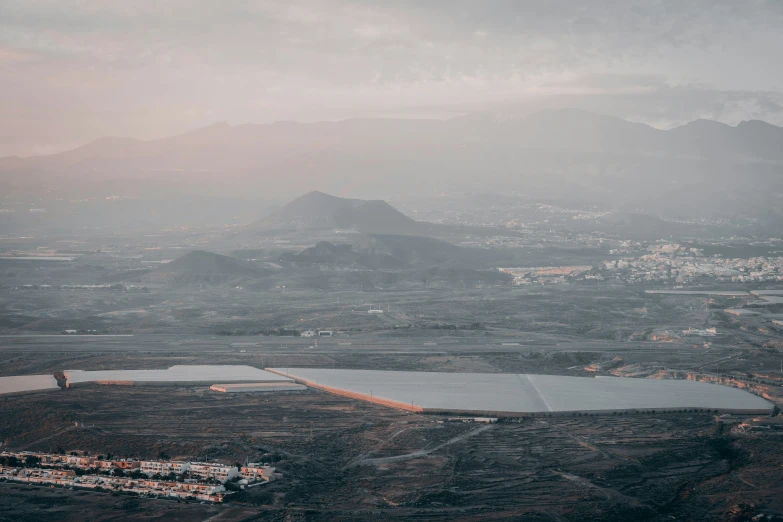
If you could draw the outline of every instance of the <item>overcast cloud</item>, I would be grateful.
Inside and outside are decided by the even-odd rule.
[[[775,0],[641,1],[589,1],[457,0],[360,2],[351,0],[271,1],[62,1],[4,0],[0,7],[0,155],[25,155],[60,150],[109,134],[147,139],[177,133],[224,120],[232,123],[332,119],[362,116],[446,116],[475,111],[522,112],[548,107],[575,106],[668,127],[696,118],[713,118],[732,124],[752,117],[783,125],[783,69],[780,65],[783,42],[783,2]]]

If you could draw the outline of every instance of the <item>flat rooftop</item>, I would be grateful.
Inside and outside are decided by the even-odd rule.
[[[60,389],[54,376],[50,374],[48,375],[34,375],[16,376],[0,377],[0,395],[38,391],[51,390],[58,390]]]
[[[696,409],[705,409],[739,413],[768,413],[774,408],[771,403],[748,392],[721,385],[683,380],[661,380],[607,377],[592,378],[549,375],[416,372],[295,368],[275,368],[270,370],[310,386],[334,393],[412,411],[504,414],[633,411]]]
[[[176,365],[167,369],[149,370],[100,370],[96,371],[68,370],[64,372],[68,387],[91,383],[99,384],[140,385],[161,385],[231,383],[291,382],[289,378],[246,365]]]

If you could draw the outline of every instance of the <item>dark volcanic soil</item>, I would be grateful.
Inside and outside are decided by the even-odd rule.
[[[0,435],[8,448],[51,451],[75,449],[140,458],[155,458],[161,451],[175,458],[210,458],[232,463],[246,459],[274,461],[284,479],[233,497],[225,506],[213,507],[8,484],[0,485],[0,512],[9,520],[77,520],[124,519],[203,520],[225,511],[224,520],[432,520],[671,520],[740,519],[748,513],[780,514],[783,510],[783,461],[774,432],[733,435],[710,415],[697,413],[629,416],[587,416],[509,420],[491,425],[451,422],[442,417],[415,415],[314,391],[273,396],[216,394],[199,387],[182,388],[90,386],[51,393],[1,398]]]

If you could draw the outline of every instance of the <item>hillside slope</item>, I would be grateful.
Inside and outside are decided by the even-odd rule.
[[[418,228],[417,222],[401,213],[382,200],[367,200],[340,198],[316,191],[312,191],[292,201],[260,222],[259,226],[266,228],[305,230],[330,229],[353,229],[368,233],[391,233],[402,234],[415,232]]]
[[[193,251],[185,255],[159,267],[155,270],[143,276],[145,280],[178,284],[218,284],[240,279],[257,278],[267,275],[270,271],[231,257],[204,251]]]

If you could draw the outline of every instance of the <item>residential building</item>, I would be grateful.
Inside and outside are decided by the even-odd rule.
[[[189,470],[190,464],[189,462],[177,461],[141,461],[140,466],[140,471],[146,475],[151,476],[156,474],[167,475],[171,473],[174,473],[178,475]]]
[[[225,465],[217,463],[205,463],[193,462],[190,463],[189,472],[190,476],[199,478],[203,480],[215,480],[224,483],[234,477],[239,475],[238,467]]]
[[[102,469],[114,469],[118,468],[124,470],[140,469],[141,463],[142,462],[130,460],[121,459],[123,460],[99,460],[95,461],[95,467]]]
[[[78,456],[70,455],[66,457],[65,463],[70,466],[86,469],[94,466],[94,462],[97,460],[93,457],[85,456]]]
[[[275,468],[257,463],[248,463],[248,465],[240,468],[240,476],[244,479],[251,481],[258,481],[260,480],[269,481],[273,480],[274,476]]]

